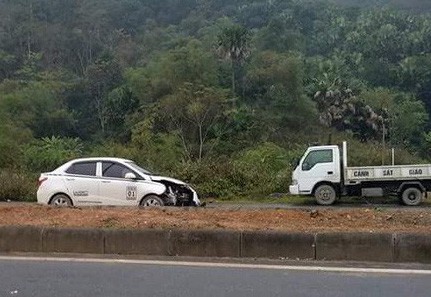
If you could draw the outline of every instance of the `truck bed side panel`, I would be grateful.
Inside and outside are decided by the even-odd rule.
[[[367,181],[388,180],[416,180],[431,179],[431,164],[423,164],[419,165],[408,165],[386,166],[352,167],[347,167],[345,176],[347,183]]]

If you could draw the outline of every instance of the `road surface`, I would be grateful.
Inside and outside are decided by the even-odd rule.
[[[227,296],[243,297],[266,296],[318,297],[355,296],[375,296],[402,297],[406,296],[429,297],[431,290],[431,270],[373,270],[365,269],[286,266],[270,266],[235,264],[170,262],[127,260],[93,259],[30,258],[0,257],[0,296],[16,296],[35,297],[58,296],[64,297],[75,296],[113,297],[172,296],[198,297]]]

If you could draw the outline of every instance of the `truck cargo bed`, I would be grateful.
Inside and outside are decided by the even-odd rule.
[[[345,170],[345,177],[346,181],[356,182],[361,181],[391,180],[416,180],[431,179],[431,164],[421,164],[419,165],[406,165],[384,166],[377,166],[355,167],[347,167]]]

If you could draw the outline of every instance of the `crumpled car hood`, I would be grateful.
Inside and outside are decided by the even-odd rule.
[[[186,185],[186,183],[177,179],[172,178],[163,176],[152,176],[150,177],[152,181],[160,181],[164,180],[165,181],[174,183],[180,185]]]
[[[150,176],[151,180],[157,182],[161,182],[163,181],[168,182],[179,185],[180,186],[184,186],[188,188],[192,193],[193,197],[193,200],[196,206],[202,206],[197,193],[193,188],[184,182],[180,180],[174,178],[162,176],[161,176],[154,175]]]

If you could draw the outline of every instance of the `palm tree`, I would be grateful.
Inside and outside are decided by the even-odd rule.
[[[239,25],[233,25],[223,29],[221,33],[218,36],[218,51],[225,59],[230,60],[231,64],[232,97],[235,97],[236,93],[236,88],[235,84],[236,78],[236,72],[238,68],[245,60],[249,55],[249,49],[250,35],[249,31],[245,28]]]

